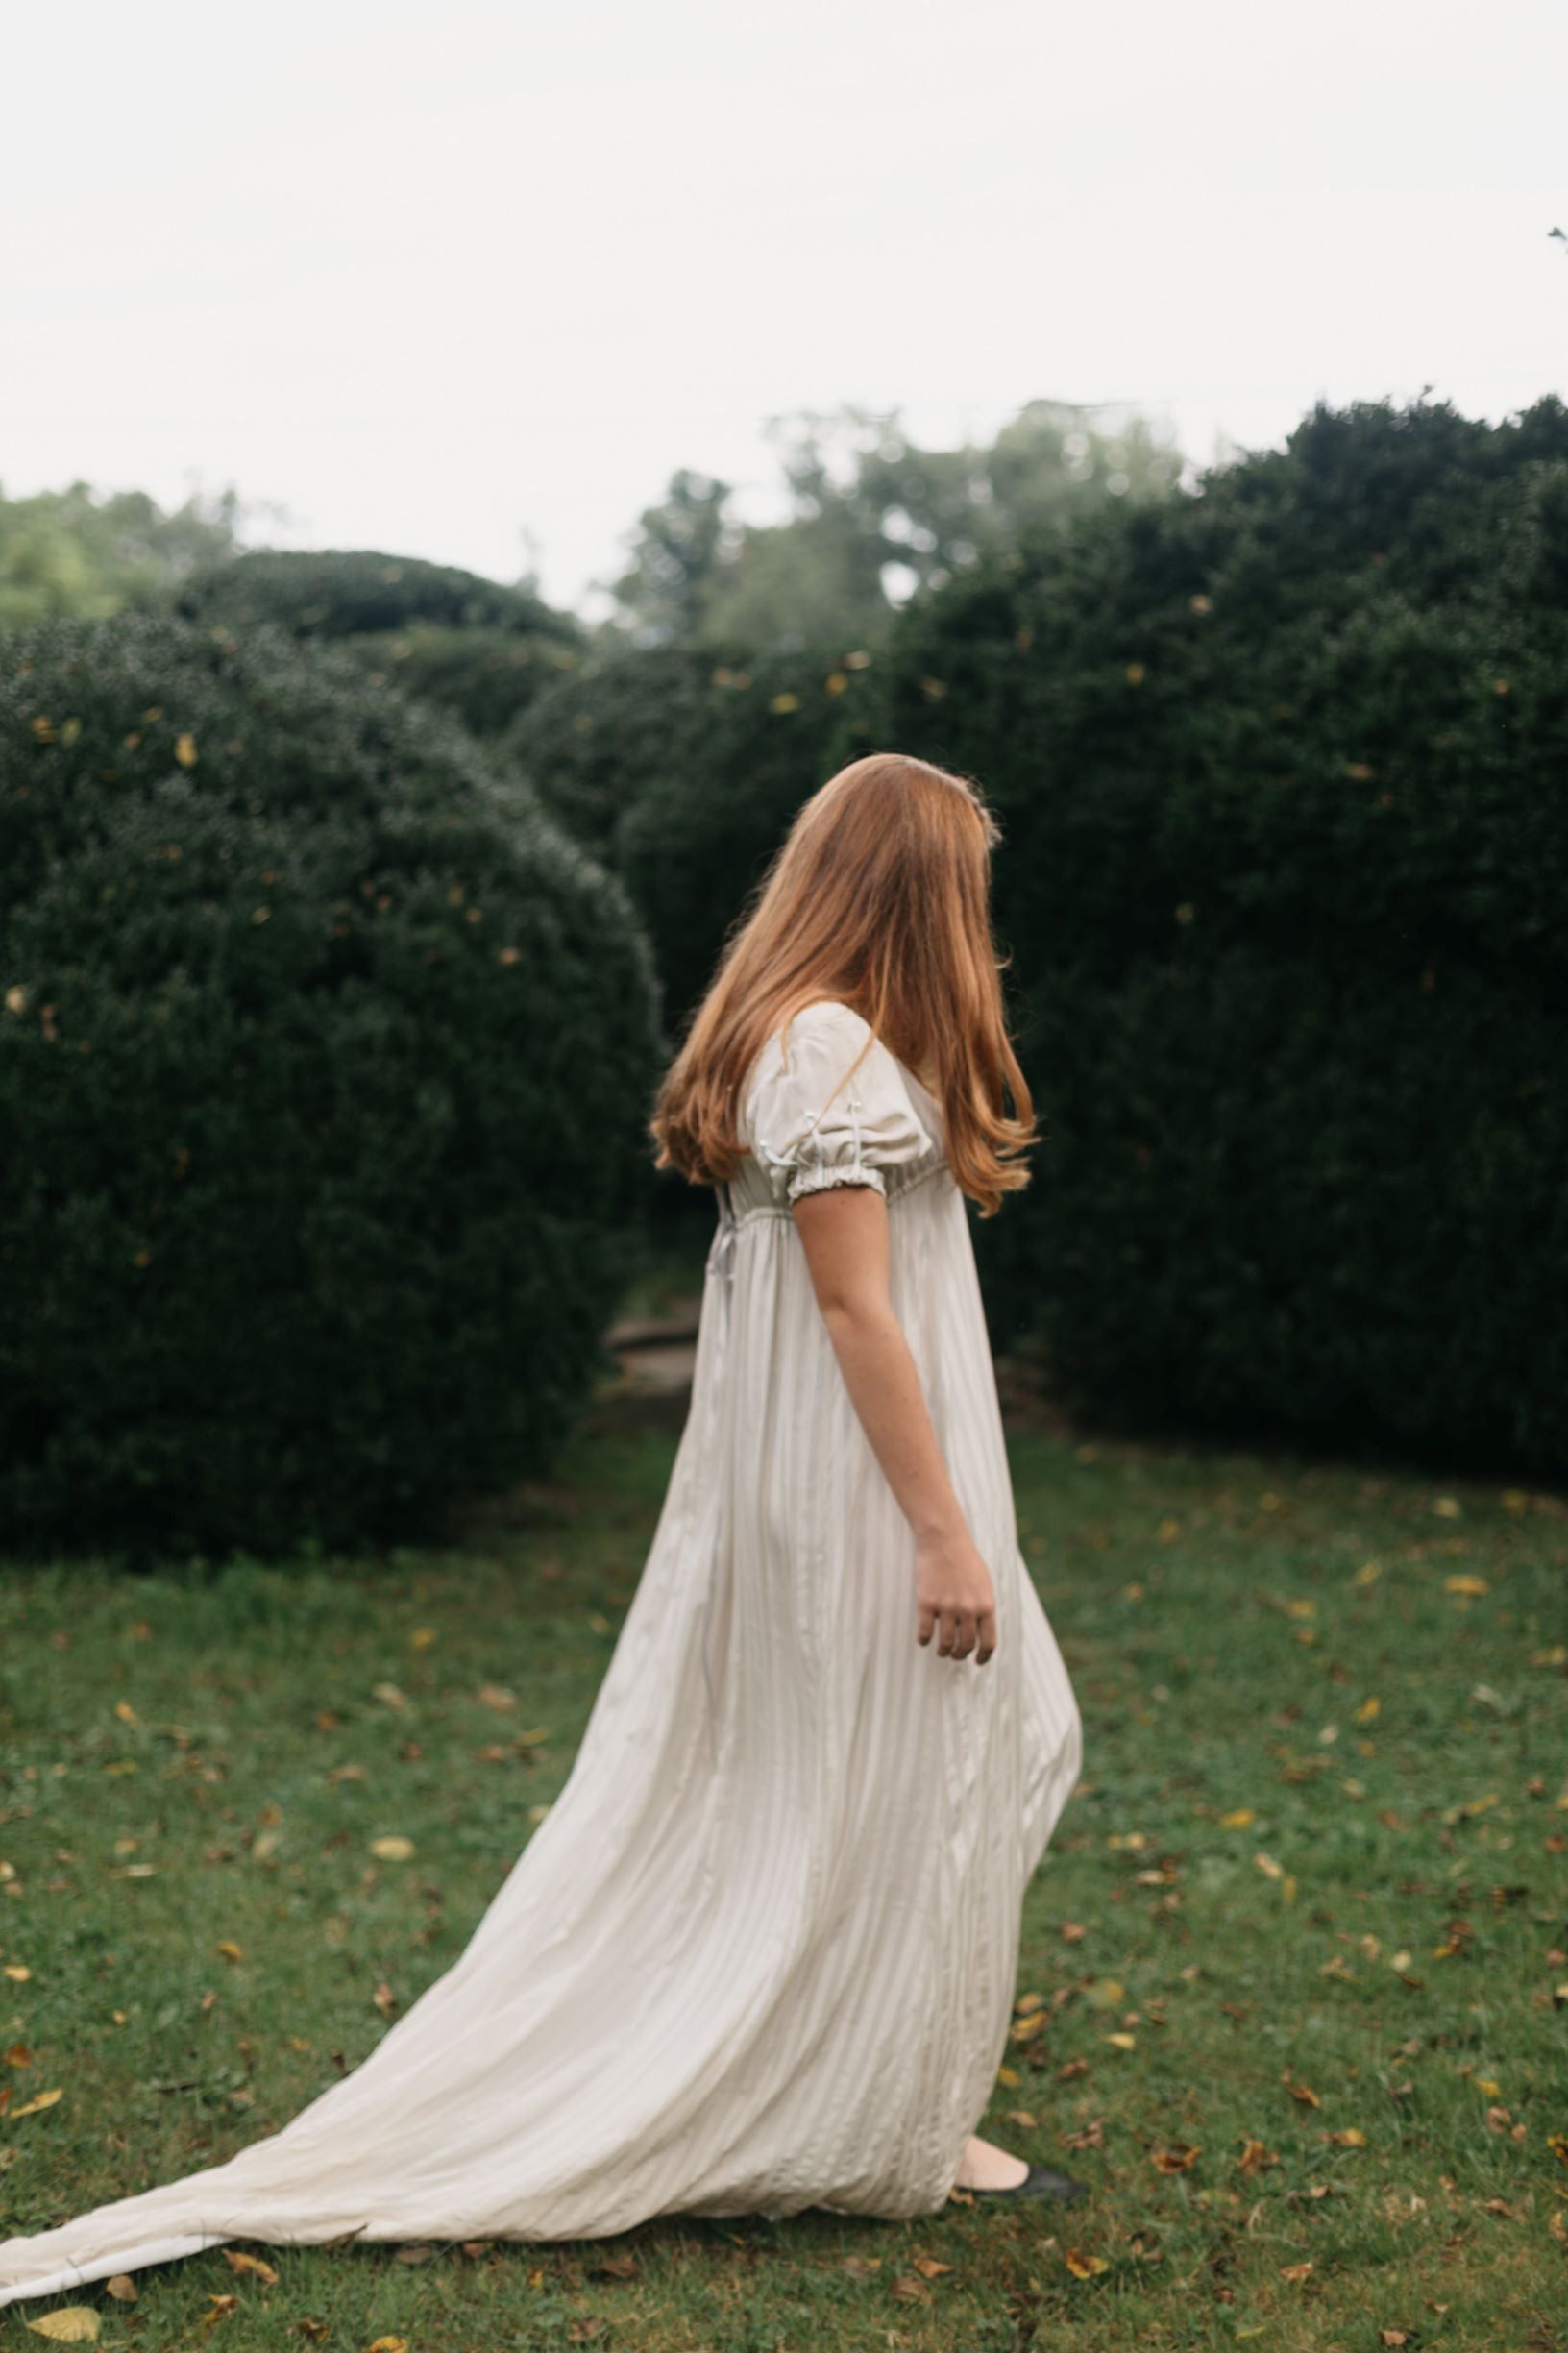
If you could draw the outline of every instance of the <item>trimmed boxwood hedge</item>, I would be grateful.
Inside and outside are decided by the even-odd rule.
[[[1438,405],[1313,413],[1286,447],[1211,476],[1196,495],[1080,527],[1068,541],[978,572],[908,613],[893,654],[886,733],[905,747],[979,776],[1006,828],[995,882],[1024,1058],[1045,1128],[1032,1189],[978,1236],[996,1337],[1039,1340],[1055,1392],[1098,1420],[1389,1444],[1445,1463],[1568,1469],[1568,411],[1552,400],[1502,428],[1472,423]]]
[[[845,762],[870,748],[874,670],[862,650],[755,655],[734,649],[667,649],[603,655],[544,692],[507,736],[503,747],[560,821],[621,876],[652,939],[671,1031],[677,1036],[712,976],[723,941],[804,800]]]
[[[429,1532],[453,1499],[499,1487],[548,1463],[600,1360],[600,1332],[627,1268],[626,1220],[647,1189],[644,1128],[659,1052],[649,955],[622,891],[450,722],[372,689],[345,661],[259,629],[246,638],[145,619],[52,628],[0,642],[0,1544],[274,1551],[310,1536],[335,1545]]]
[[[576,616],[551,608],[533,593],[420,559],[377,552],[257,550],[203,568],[182,586],[175,606],[180,615],[243,635],[260,625],[275,625],[297,638],[330,640],[359,662],[374,683],[447,709],[479,738],[502,736],[543,687],[582,659],[587,638]]]
[[[299,637],[336,639],[414,627],[480,628],[544,636],[575,646],[582,634],[573,617],[555,611],[529,591],[493,581],[455,567],[372,551],[299,551],[259,549],[203,567],[181,585],[175,609],[182,618],[221,625],[237,633],[268,622]]]
[[[373,681],[450,712],[482,741],[502,737],[540,694],[577,668],[582,658],[573,640],[543,632],[522,633],[491,627],[437,627],[421,625],[393,632],[364,634],[339,641],[343,650],[360,664]]]

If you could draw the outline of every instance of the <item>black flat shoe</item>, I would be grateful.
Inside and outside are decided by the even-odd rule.
[[[1025,2176],[1013,2187],[968,2190],[967,2195],[976,2198],[1002,2199],[1041,2199],[1066,2203],[1073,2202],[1088,2194],[1088,2184],[1041,2166],[1031,2164]]]

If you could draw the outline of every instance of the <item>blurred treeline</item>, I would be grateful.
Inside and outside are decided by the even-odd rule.
[[[140,519],[103,566],[12,560],[0,504],[0,575],[41,625],[0,636],[0,1541],[283,1545],[434,1526],[450,1501],[546,1463],[592,1373],[600,1331],[645,1235],[712,1204],[650,1168],[644,1122],[658,1071],[801,800],[848,756],[891,745],[974,775],[1002,821],[994,896],[1011,1010],[1041,1130],[1032,1187],[974,1231],[993,1331],[1068,1409],[1113,1426],[1260,1436],[1551,1476],[1568,1466],[1568,1092],[1563,1080],[1568,848],[1568,410],[1552,400],[1499,427],[1429,404],[1314,411],[1286,447],[1192,475],[1145,425],[1099,433],[1075,412],[1034,403],[986,450],[921,452],[891,416],[798,420],[782,435],[783,510],[766,528],[736,520],[725,485],[682,474],[638,525],[609,619],[594,627],[512,586],[387,552],[239,552],[234,509]],[[72,492],[59,525],[106,503]]]

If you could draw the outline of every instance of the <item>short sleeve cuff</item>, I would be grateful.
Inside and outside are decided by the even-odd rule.
[[[882,1173],[874,1167],[863,1162],[858,1164],[809,1166],[798,1170],[790,1177],[786,1189],[786,1198],[792,1204],[805,1194],[842,1187],[862,1187],[873,1189],[886,1198],[887,1188]]]

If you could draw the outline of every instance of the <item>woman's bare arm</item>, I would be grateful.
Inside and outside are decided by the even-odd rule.
[[[917,1540],[917,1639],[924,1645],[940,1626],[939,1653],[982,1664],[993,1654],[996,1639],[994,1594],[989,1571],[971,1538],[939,1447],[915,1360],[891,1303],[888,1214],[884,1197],[871,1186],[842,1186],[803,1194],[793,1209],[819,1304],[858,1418]]]

